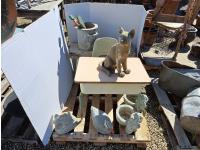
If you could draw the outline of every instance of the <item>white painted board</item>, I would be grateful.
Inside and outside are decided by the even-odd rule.
[[[32,124],[39,136],[43,144],[47,144],[52,133],[53,127],[52,118],[55,113],[60,113],[63,106],[66,101],[70,91],[73,81],[73,70],[71,61],[69,58],[68,49],[65,41],[58,8],[55,8],[25,28],[23,32],[16,34],[10,39],[4,43],[3,43],[1,52],[2,54],[2,69],[14,90],[20,101],[24,109]]]
[[[67,26],[71,42],[77,42],[77,35],[76,31],[73,26],[73,22],[67,17],[71,14],[75,16],[79,15],[86,21],[97,23],[99,27],[99,36],[97,37],[111,37],[118,38],[118,31],[120,26],[122,26],[125,30],[129,31],[133,28],[135,29],[136,33],[132,43],[132,49],[138,54],[140,46],[140,42],[142,37],[142,33],[147,12],[146,11],[142,5],[124,4],[119,4],[99,3],[76,3],[72,4],[66,4],[65,7],[65,11],[67,23]]]

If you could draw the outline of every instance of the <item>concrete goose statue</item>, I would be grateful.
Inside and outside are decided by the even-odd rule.
[[[101,133],[102,134],[111,134],[113,129],[113,127],[112,123],[110,119],[106,113],[100,110],[95,107],[91,106],[91,115],[94,127],[96,128],[97,132]]]

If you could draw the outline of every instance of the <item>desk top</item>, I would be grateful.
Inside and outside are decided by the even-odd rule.
[[[120,77],[116,74],[111,75],[110,77],[105,74],[104,72],[100,71],[97,70],[98,64],[105,59],[101,57],[80,57],[79,59],[75,77],[75,82],[82,83],[130,83],[149,84],[151,80],[148,75],[144,67],[139,58],[128,58],[127,63],[128,69],[132,70],[130,74],[126,74],[123,78]]]

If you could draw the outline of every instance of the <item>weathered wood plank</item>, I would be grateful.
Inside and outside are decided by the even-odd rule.
[[[3,115],[4,111],[4,103],[6,102],[7,98],[13,91],[13,89],[11,88],[9,88],[8,92],[5,94],[3,100],[1,102],[1,117]]]
[[[83,133],[84,131],[85,121],[86,113],[87,109],[88,97],[87,95],[83,95],[82,103],[82,107],[81,109],[79,105],[79,109],[78,112],[77,117],[80,118],[82,117],[81,122],[75,127],[74,132],[79,133]]]
[[[146,118],[145,117],[144,115],[143,118],[143,119],[140,125],[140,129],[139,127],[135,133],[135,137],[137,140],[138,141],[149,141],[150,143],[150,135],[148,127]]]
[[[4,78],[1,82],[1,94],[3,94],[7,89],[10,85],[7,79],[8,78]]]
[[[134,137],[131,135],[126,135],[126,137],[124,138],[120,137],[122,136],[120,135],[115,134],[111,136],[109,135],[104,135],[98,134],[98,136],[91,138],[92,137],[88,134],[87,133],[79,134],[78,138],[77,139],[76,134],[71,133],[73,134],[58,135],[55,133],[54,132],[53,137],[54,141],[66,141],[83,142],[93,142],[106,143],[104,142],[109,143],[130,143],[128,144],[133,143],[131,144],[138,143],[142,143],[140,144],[144,143],[144,144],[150,141],[139,141],[136,139],[131,137]]]
[[[184,18],[184,16],[180,16],[168,14],[162,14],[162,13],[158,15],[156,19],[156,21],[160,21],[171,22],[183,23],[184,21],[185,16]]]
[[[152,82],[152,85],[156,94],[161,107],[170,124],[176,137],[178,144],[180,147],[181,148],[192,148],[192,147],[182,127],[181,126],[178,118],[172,104],[171,103],[165,91],[160,88],[158,84],[158,79],[154,79]]]
[[[72,89],[71,89],[69,97],[66,103],[65,102],[65,107],[63,108],[63,112],[72,111],[73,111],[75,103],[77,99],[77,92],[78,94],[79,85],[77,84],[73,84]]]
[[[106,95],[105,104],[105,111],[108,115],[111,120],[112,124],[113,122],[113,104],[112,95]]]
[[[172,149],[177,149],[175,148],[177,145],[177,141],[176,141],[174,133],[173,133],[171,128],[169,124],[166,119],[167,119],[162,113],[161,116],[162,120],[167,132],[169,139],[168,137],[170,144],[171,142]]]
[[[11,138],[1,138],[1,140],[5,140],[4,139],[7,141],[10,141],[14,143],[23,143],[32,144],[30,145],[35,144],[36,144],[37,146],[38,142],[37,140],[29,140],[25,139],[15,138],[9,137]]]
[[[48,12],[47,10],[26,10],[18,9],[17,11],[18,17],[22,17],[29,18],[37,19]]]
[[[117,95],[117,101],[118,99],[117,103],[117,107],[118,106],[124,103],[124,99],[123,99],[122,95]],[[122,137],[125,136],[125,127],[124,127],[120,125],[119,126],[119,130],[120,134]]]

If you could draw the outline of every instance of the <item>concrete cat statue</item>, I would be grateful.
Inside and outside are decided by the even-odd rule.
[[[104,61],[101,63],[99,65],[97,69],[102,71],[108,75],[109,76],[110,76],[115,73],[115,69],[117,68],[118,76],[120,77],[124,77],[125,74],[129,74],[131,70],[127,69],[127,60],[131,46],[131,41],[134,37],[135,33],[135,30],[133,29],[129,32],[125,31],[121,26],[119,32],[120,35],[118,41],[118,43],[114,45],[113,46],[108,52],[107,56],[106,56]],[[123,66],[123,71],[125,72],[122,72],[122,68]]]

